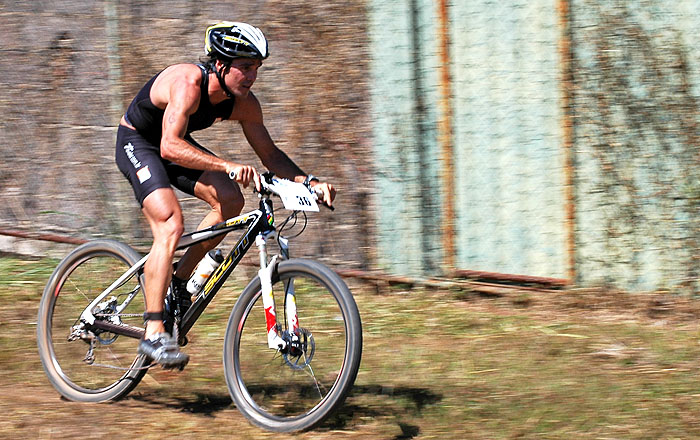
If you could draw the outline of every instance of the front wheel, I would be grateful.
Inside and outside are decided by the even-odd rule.
[[[350,291],[337,274],[322,264],[308,260],[294,259],[281,262],[273,274],[273,291],[278,302],[288,297],[285,292],[294,291],[299,327],[297,334],[300,344],[288,353],[268,349],[266,322],[261,293],[260,279],[256,277],[244,290],[233,309],[228,324],[224,347],[224,368],[229,391],[238,409],[254,424],[266,429],[279,432],[302,431],[316,426],[342,404],[354,382],[359,368],[362,346],[362,332],[359,312]],[[277,321],[283,333],[287,330],[285,316],[278,316]],[[277,310],[279,315],[287,308],[278,303]]]

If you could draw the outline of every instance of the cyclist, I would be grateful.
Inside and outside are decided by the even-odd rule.
[[[172,261],[176,246],[183,232],[183,216],[173,186],[208,203],[212,209],[200,223],[200,227],[209,226],[239,214],[245,202],[239,186],[247,187],[252,183],[259,187],[259,175],[254,166],[221,159],[194,141],[189,133],[209,127],[216,121],[238,121],[247,140],[265,167],[282,177],[309,184],[322,195],[323,202],[330,205],[336,195],[333,186],[303,172],[286,154],[276,147],[264,124],[260,103],[250,90],[254,83],[263,60],[268,57],[268,43],[260,29],[245,23],[235,22],[222,22],[206,28],[205,49],[207,59],[200,64],[180,64],[169,66],[149,80],[130,104],[118,127],[116,150],[116,163],[130,183],[153,233],[153,244],[144,269],[146,308],[144,315],[146,325],[145,338],[140,341],[138,351],[165,367],[184,367],[190,357],[179,350],[177,343],[165,329],[164,301],[168,287],[172,283],[175,296],[182,309],[189,307],[191,301],[184,285],[197,263],[221,241],[222,237],[189,248],[173,272]],[[235,182],[228,177],[232,171],[235,175]]]

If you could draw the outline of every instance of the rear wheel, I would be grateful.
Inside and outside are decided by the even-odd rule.
[[[332,270],[317,262],[306,260],[290,260],[281,262],[273,276],[273,290],[278,302],[286,298],[285,292],[294,289],[299,328],[295,341],[285,353],[268,348],[266,323],[259,278],[255,278],[246,288],[235,305],[228,323],[224,348],[224,366],[228,388],[237,407],[252,423],[269,430],[283,432],[306,430],[319,424],[342,404],[353,384],[359,368],[362,345],[362,336],[360,316],[353,297],[344,282]],[[283,305],[278,303],[278,324],[282,325],[282,334],[290,332],[286,325],[287,319],[282,316]]]
[[[146,372],[147,358],[137,354],[138,339],[118,335],[97,329],[80,321],[80,315],[93,300],[140,259],[138,253],[125,244],[108,240],[96,240],[78,247],[65,258],[55,270],[46,286],[39,306],[37,336],[38,347],[41,360],[49,380],[61,395],[70,400],[92,402],[114,400],[124,396],[138,384]],[[119,325],[142,326],[142,315],[144,308],[144,297],[138,275],[134,275],[119,286],[93,309],[96,319]],[[117,310],[127,304],[123,310]]]

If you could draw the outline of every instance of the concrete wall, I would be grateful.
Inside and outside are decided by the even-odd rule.
[[[265,62],[254,89],[263,106],[267,127],[278,144],[305,170],[334,183],[338,188],[337,211],[310,218],[310,229],[292,250],[297,255],[323,255],[344,266],[363,268],[369,259],[372,207],[362,202],[373,188],[368,178],[373,174],[370,151],[371,138],[368,111],[367,47],[363,30],[365,14],[363,2],[312,3],[299,1],[242,2],[102,0],[98,1],[71,0],[58,2],[5,2],[0,10],[2,63],[0,67],[0,124],[5,140],[0,145],[0,198],[5,209],[0,210],[0,227],[63,233],[84,238],[105,236],[123,239],[138,246],[147,246],[151,236],[126,181],[114,165],[114,144],[119,117],[143,83],[170,63],[197,62],[202,55],[205,26],[221,20],[247,21],[262,28],[270,41],[271,57]],[[255,165],[260,164],[235,124],[223,124],[194,135],[197,140],[218,154]],[[182,196],[188,231],[193,229],[207,210],[205,205]],[[251,194],[246,209],[257,207]]]
[[[698,101],[700,90],[700,43],[696,31],[700,23],[700,1],[678,1],[488,1],[448,2],[450,94],[451,115],[440,114],[437,45],[439,38],[438,2],[415,0],[370,1],[369,26],[372,42],[374,149],[382,215],[378,224],[379,264],[401,274],[446,274],[442,220],[455,222],[455,269],[560,278],[582,286],[602,285],[631,290],[667,289],[697,293],[700,267]],[[453,187],[435,186],[447,161],[440,159],[436,129],[441,119],[451,116]],[[436,218],[435,206],[441,206],[450,190],[455,192],[454,219]],[[568,70],[573,77],[564,82]]]

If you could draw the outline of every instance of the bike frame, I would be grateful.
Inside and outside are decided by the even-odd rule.
[[[258,273],[260,280],[267,329],[268,345],[271,349],[283,349],[288,345],[280,333],[280,327],[277,323],[275,302],[272,290],[272,275],[277,263],[277,254],[268,262],[266,242],[268,238],[277,238],[280,245],[282,259],[289,258],[287,240],[279,236],[274,225],[274,214],[271,200],[266,196],[261,196],[258,209],[229,219],[207,228],[183,235],[178,243],[177,250],[185,249],[193,245],[233,231],[247,228],[223,262],[216,268],[190,308],[181,318],[178,328],[178,337],[185,336],[221,288],[234,269],[253,244],[257,245],[260,255],[260,269]],[[135,338],[142,338],[145,330],[141,328],[115,323],[110,320],[96,319],[92,311],[116,289],[134,276],[143,277],[142,269],[150,254],[148,254],[131,267],[91,302],[81,314],[80,321],[100,330]],[[285,313],[287,317],[288,328],[292,334],[299,328],[294,291],[291,284],[285,288]],[[117,314],[126,308],[141,289],[135,289],[117,308]]]

